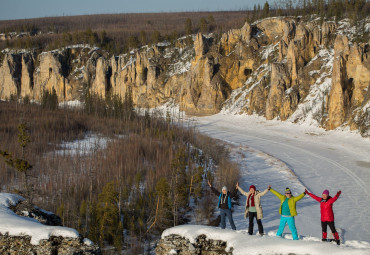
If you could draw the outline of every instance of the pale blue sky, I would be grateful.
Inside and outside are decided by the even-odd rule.
[[[89,14],[112,13],[162,12],[183,11],[212,11],[229,10],[252,9],[254,4],[264,4],[267,0],[0,0],[0,20],[17,19],[57,16],[65,16]]]

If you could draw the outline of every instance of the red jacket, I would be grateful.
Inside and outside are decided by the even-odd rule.
[[[339,195],[332,197],[329,196],[326,200],[311,193],[307,193],[308,195],[317,201],[320,202],[321,217],[321,221],[326,222],[333,222],[334,220],[334,216],[333,209],[332,207],[334,202],[338,199]]]

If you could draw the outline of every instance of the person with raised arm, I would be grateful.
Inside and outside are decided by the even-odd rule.
[[[306,192],[304,192],[296,197],[293,196],[290,189],[287,187],[285,190],[285,195],[283,195],[271,188],[270,184],[269,186],[270,190],[273,194],[279,198],[281,203],[280,202],[279,214],[281,215],[279,228],[277,233],[276,235],[281,237],[285,228],[285,225],[288,224],[289,228],[292,232],[293,240],[298,240],[298,235],[297,230],[295,224],[295,218],[294,218],[297,214],[296,207],[296,203],[304,197],[305,193]]]
[[[269,187],[262,192],[256,189],[255,185],[250,185],[249,190],[248,192],[244,191],[239,185],[237,182],[236,188],[246,197],[245,213],[244,216],[245,218],[249,217],[249,224],[248,231],[249,235],[253,235],[254,222],[254,218],[256,218],[259,234],[261,236],[263,236],[264,232],[262,223],[263,213],[261,203],[261,197],[268,193],[269,189]]]
[[[232,216],[232,203],[231,199],[236,196],[237,192],[237,188],[231,192],[229,192],[226,186],[222,186],[222,192],[217,191],[211,184],[208,180],[208,184],[214,194],[218,196],[218,208],[220,209],[221,223],[221,228],[225,230],[226,224],[226,217],[228,218],[230,225],[233,230],[237,230],[236,229]]]
[[[338,232],[336,230],[334,222],[333,204],[339,197],[342,191],[338,191],[334,197],[331,197],[328,190],[324,190],[322,194],[322,197],[319,197],[314,194],[307,191],[307,189],[306,188],[305,193],[315,200],[320,203],[321,222],[322,230],[322,241],[328,241],[327,236],[327,226],[329,226],[332,232],[334,237],[334,241],[339,245],[340,245],[340,240]]]

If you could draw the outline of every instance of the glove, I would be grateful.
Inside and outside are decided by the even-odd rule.
[[[309,193],[306,188],[304,192],[305,194],[309,194]]]
[[[338,191],[336,195],[338,198],[340,196],[341,192],[342,191]]]

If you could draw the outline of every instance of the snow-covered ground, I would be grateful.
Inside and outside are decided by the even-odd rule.
[[[205,234],[209,239],[218,240],[223,240],[227,242],[227,246],[226,251],[233,247],[233,255],[252,255],[269,254],[273,255],[278,254],[299,254],[320,255],[324,254],[347,255],[363,255],[370,254],[370,248],[363,242],[359,242],[354,246],[343,245],[339,246],[333,243],[323,243],[317,238],[309,237],[305,237],[300,241],[295,241],[288,238],[275,237],[274,233],[269,233],[263,237],[257,236],[249,236],[247,230],[239,230],[235,231],[228,229],[223,230],[219,228],[195,225],[182,225],[168,229],[163,232],[162,237],[174,234],[182,236],[188,239],[190,242],[194,243],[197,236]],[[172,254],[178,254],[174,249]]]
[[[346,254],[347,249],[352,249],[355,254],[370,254],[370,139],[362,138],[359,134],[346,131],[325,131],[317,127],[293,124],[288,122],[268,121],[262,117],[255,116],[218,114],[212,116],[195,118],[195,125],[202,132],[215,138],[228,142],[231,149],[231,156],[239,163],[241,170],[240,186],[247,191],[251,184],[256,185],[258,190],[263,190],[270,184],[275,189],[283,193],[285,187],[290,187],[294,195],[302,193],[305,188],[320,196],[324,189],[328,189],[333,196],[339,189],[343,193],[334,205],[335,223],[343,244],[338,250],[333,250],[332,254]],[[309,242],[285,242],[288,240],[276,241],[268,236],[274,236],[277,230],[279,222],[279,201],[273,194],[269,193],[262,198],[264,214],[263,224],[265,230],[268,234],[266,241],[257,241],[260,239],[248,239],[243,241],[249,247],[248,242],[265,245],[267,249],[258,251],[270,253],[269,247],[278,245],[280,249],[272,251],[279,253],[290,253],[292,244],[297,253],[320,254],[329,254],[325,252],[328,244],[311,244],[321,240],[320,211],[318,203],[307,196],[297,203],[297,211],[296,224],[300,238]],[[243,216],[245,198],[241,197],[241,206],[234,207],[234,219],[238,230],[242,232],[247,230],[248,225]],[[284,232],[290,233],[288,226]],[[292,236],[288,234],[284,237],[288,239]],[[254,231],[258,232],[256,225]],[[316,248],[322,251],[317,252]],[[251,245],[255,247],[260,245]]]
[[[18,195],[6,193],[0,193],[0,234],[8,234],[12,236],[31,236],[31,244],[38,245],[40,240],[47,239],[51,236],[60,236],[65,237],[78,238],[79,234],[76,230],[69,228],[65,227],[53,226],[47,226],[40,223],[34,219],[17,215],[13,211],[9,209],[10,205],[16,205],[20,201],[25,199]],[[86,238],[85,243],[90,243]]]

